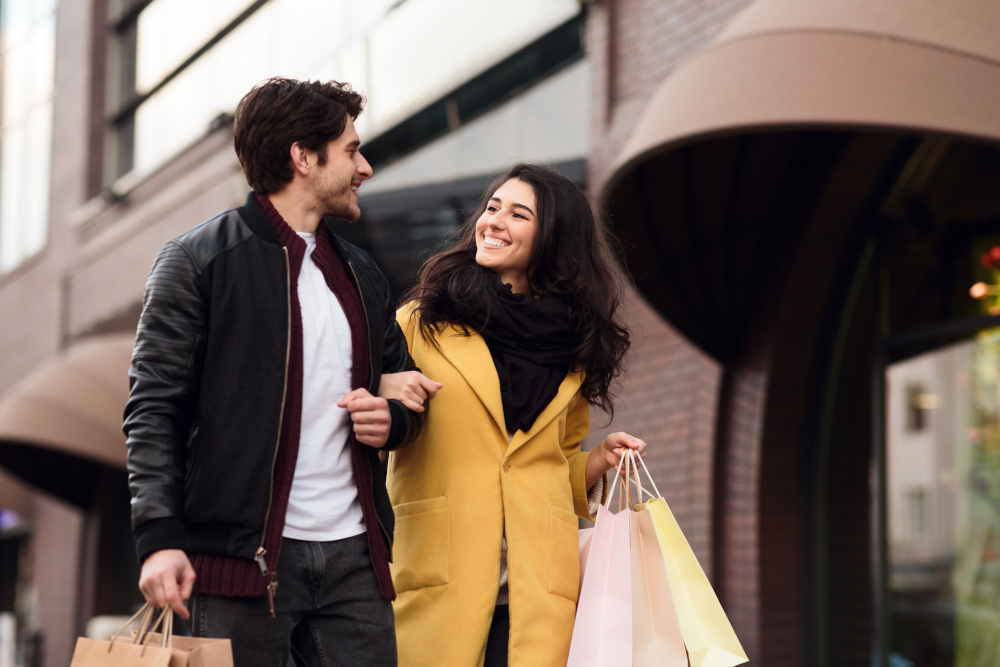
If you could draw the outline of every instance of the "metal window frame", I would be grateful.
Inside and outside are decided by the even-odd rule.
[[[106,187],[130,171],[134,165],[135,115],[140,106],[165,87],[259,10],[269,0],[255,0],[147,91],[140,93],[136,90],[137,28],[140,14],[156,0],[112,0],[115,6],[109,7],[107,29],[106,97],[105,134],[102,181]]]

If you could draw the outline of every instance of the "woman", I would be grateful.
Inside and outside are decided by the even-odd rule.
[[[419,439],[389,455],[387,484],[396,515],[393,576],[398,596],[395,606],[400,665],[471,667],[478,665],[564,665],[568,654],[579,587],[578,517],[592,519],[605,488],[605,474],[629,447],[644,453],[644,442],[620,433],[607,437],[594,452],[581,452],[580,443],[589,431],[591,403],[611,413],[610,385],[620,373],[629,333],[616,321],[620,280],[585,193],[569,180],[542,166],[516,165],[487,191],[477,213],[460,232],[454,247],[429,259],[397,315],[420,373],[383,376],[382,396],[402,399],[414,410],[436,392]]]

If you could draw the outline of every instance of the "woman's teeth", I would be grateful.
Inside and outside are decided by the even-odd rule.
[[[492,247],[501,248],[505,247],[510,244],[508,244],[500,240],[488,237],[485,237],[483,243]]]

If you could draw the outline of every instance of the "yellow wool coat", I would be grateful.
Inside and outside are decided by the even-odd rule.
[[[427,376],[445,385],[429,405],[425,424],[419,438],[389,455],[387,484],[396,519],[392,571],[398,597],[394,604],[400,667],[482,667],[486,642],[499,586],[501,542],[506,530],[510,620],[509,665],[551,667],[566,665],[572,633],[579,585],[578,517],[590,518],[584,469],[589,455],[579,445],[590,429],[589,403],[580,396],[581,373],[571,372],[528,432],[519,431],[508,442],[498,377],[484,338],[450,327],[436,335],[437,345],[423,338],[411,304],[396,313],[416,364]]]

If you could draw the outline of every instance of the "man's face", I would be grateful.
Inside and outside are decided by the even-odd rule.
[[[355,128],[353,119],[348,115],[343,133],[339,137],[328,144],[325,164],[317,166],[310,174],[309,178],[313,192],[324,215],[330,215],[352,222],[357,221],[360,216],[357,191],[362,182],[372,176],[372,168],[359,151],[360,140]]]

